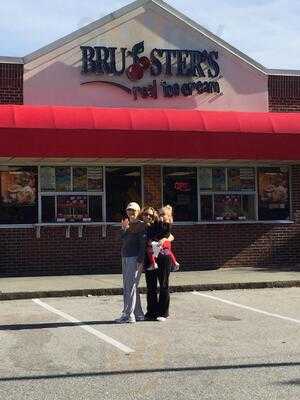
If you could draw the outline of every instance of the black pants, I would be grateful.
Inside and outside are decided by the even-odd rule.
[[[147,310],[146,317],[150,319],[154,319],[159,316],[162,317],[168,317],[169,315],[170,294],[169,293],[169,278],[171,267],[171,260],[169,256],[160,254],[158,255],[157,260],[158,269],[146,271],[147,297]],[[157,295],[157,287],[158,281],[160,286],[159,297]]]

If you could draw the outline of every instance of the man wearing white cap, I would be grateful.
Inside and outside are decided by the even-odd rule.
[[[121,251],[122,261],[123,287],[123,294],[124,306],[121,317],[116,320],[117,323],[135,323],[133,322],[144,320],[144,316],[141,305],[140,296],[138,290],[138,286],[143,267],[143,263],[145,252],[145,242],[146,238],[145,231],[145,224],[137,218],[140,212],[140,207],[136,202],[132,202],[127,205],[126,212],[128,217],[121,221],[122,231],[122,247]]]

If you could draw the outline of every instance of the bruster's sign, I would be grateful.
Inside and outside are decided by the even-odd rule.
[[[99,82],[107,83],[119,87],[127,92],[132,94],[135,100],[139,98],[158,97],[158,88],[161,87],[164,97],[189,96],[193,94],[212,93],[220,93],[220,86],[216,79],[219,79],[220,69],[217,61],[218,57],[218,51],[195,50],[159,49],[155,48],[151,50],[149,57],[143,55],[144,51],[144,41],[134,45],[132,49],[124,48],[97,46],[81,46],[82,56],[82,74],[95,74],[102,77],[99,79],[82,83],[85,84]],[[106,75],[114,77],[119,77],[123,75],[127,77],[129,82],[139,82],[131,87],[125,85],[115,81],[101,79]],[[156,78],[163,76],[169,78],[186,78],[187,82],[175,83],[168,83],[165,79],[158,82]],[[152,82],[149,84],[139,83],[144,77],[146,73],[152,77]]]

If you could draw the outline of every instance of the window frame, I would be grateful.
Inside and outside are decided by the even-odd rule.
[[[106,223],[106,219],[105,194],[105,169],[103,165],[86,165],[82,164],[74,165],[68,165],[56,164],[54,165],[46,164],[44,165],[39,165],[38,168],[38,225],[42,226],[46,226],[50,225],[52,226],[65,225],[102,225]],[[102,201],[102,222],[92,222],[94,221],[86,222],[42,222],[42,197],[55,197],[55,215],[57,219],[57,200],[58,196],[86,196],[88,201],[90,196],[100,196]],[[41,191],[41,168],[44,167],[70,167],[70,176],[71,180],[70,185],[70,191]],[[74,183],[74,178],[73,169],[79,167],[84,168],[93,167],[97,167],[102,169],[102,191],[73,191]],[[86,202],[89,204],[89,201]]]
[[[105,222],[107,225],[118,226],[121,224],[118,222],[112,221],[108,221],[106,218],[107,217],[106,208],[107,193],[106,188],[106,168],[115,167],[136,167],[140,168],[141,174],[141,205],[140,203],[141,209],[144,207],[144,164],[136,165],[138,164],[117,164],[111,163],[113,164],[107,164],[103,167],[104,169],[104,175],[105,177],[103,183],[105,185],[103,189],[104,189],[105,208]]]
[[[163,169],[166,168],[196,168],[196,193],[197,197],[196,202],[198,208],[197,210],[197,222],[201,222],[200,219],[200,207],[199,209],[200,204],[199,185],[199,166],[197,165],[177,165],[170,164],[166,165],[161,165],[161,207],[165,206],[164,199],[164,173]],[[197,223],[196,222],[196,221],[176,221],[173,223],[182,225],[186,224],[188,225]]]
[[[208,225],[215,224],[219,225],[226,224],[293,224],[296,222],[292,219],[293,213],[293,207],[292,164],[281,163],[241,164],[201,164],[197,163],[181,164],[170,163],[166,164],[158,162],[154,164],[160,166],[161,186],[161,206],[163,206],[164,195],[163,180],[163,167],[197,167],[197,191],[198,221],[175,221],[174,225]],[[44,164],[24,163],[20,164],[11,162],[12,163],[1,163],[1,167],[38,167],[38,223],[18,224],[0,224],[0,229],[15,229],[13,228],[25,229],[43,226],[77,226],[88,225],[93,226],[119,225],[117,222],[107,221],[106,216],[106,167],[116,166],[133,166],[141,168],[141,191],[142,207],[144,204],[144,164],[123,163],[121,164],[110,163],[100,164],[81,164],[77,163],[63,164],[50,163]],[[103,192],[91,192],[102,196],[102,204],[103,222],[69,222],[63,223],[59,222],[49,223],[44,223],[40,222],[42,213],[41,204],[41,192],[40,187],[41,183],[40,176],[40,168],[44,166],[62,167],[102,167],[103,173]],[[205,167],[217,167],[234,168],[251,167],[255,168],[255,206],[256,220],[230,221],[201,221],[200,191],[199,188],[199,169]],[[261,167],[267,167],[274,168],[287,167],[289,175],[289,200],[290,210],[289,219],[285,220],[258,220],[258,182],[257,169]],[[53,196],[56,193],[61,194],[65,192],[47,192]],[[66,192],[71,195],[77,192]],[[89,192],[78,192],[85,195]],[[237,193],[247,194],[246,191]]]
[[[258,164],[253,164],[249,163],[245,164],[192,164],[170,164],[161,164],[161,206],[164,206],[164,168],[173,167],[197,167],[197,195],[198,217],[197,221],[175,221],[174,225],[184,225],[227,224],[292,224],[296,222],[292,218],[293,213],[292,210],[292,165],[288,165],[284,163],[275,163],[269,164],[264,163]],[[283,167],[288,168],[289,180],[289,219],[283,220],[258,220],[258,168],[279,168]],[[205,221],[201,220],[201,194],[214,196],[214,194],[252,195],[254,196],[255,214],[255,219],[250,220],[228,221],[215,221],[217,220]],[[255,176],[255,189],[251,191],[250,190],[232,191],[218,191],[200,190],[200,174],[199,172],[200,168],[226,168],[226,173],[225,177],[226,183],[226,188],[228,188],[228,169],[233,168],[253,168]],[[213,216],[214,214],[214,198],[213,200]]]

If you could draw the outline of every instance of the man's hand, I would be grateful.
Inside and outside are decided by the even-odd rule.
[[[123,219],[121,222],[121,226],[124,231],[128,229],[129,227],[129,219],[127,218]]]

